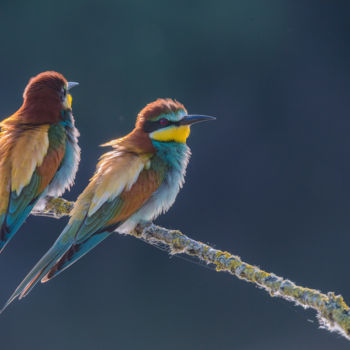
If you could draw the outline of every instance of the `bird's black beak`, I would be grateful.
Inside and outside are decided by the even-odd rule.
[[[215,120],[216,118],[211,116],[199,115],[187,115],[181,120],[179,122],[180,125],[189,125],[205,121]]]
[[[80,84],[77,82],[68,82],[68,90],[69,90],[78,85]]]

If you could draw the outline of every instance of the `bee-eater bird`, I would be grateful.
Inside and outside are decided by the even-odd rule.
[[[79,83],[69,82],[60,74],[56,72],[51,71],[41,73],[30,80],[24,91],[22,106],[12,115],[0,123],[1,130],[0,135],[0,253],[23,223],[39,200],[47,196],[59,196],[73,184],[80,157],[80,149],[77,142],[79,133],[75,126],[71,108],[72,98],[68,90]]]
[[[112,146],[112,151],[106,153],[101,157],[94,175],[83,192],[78,198],[72,212],[69,222],[54,244],[31,271],[15,291],[5,306],[9,305],[15,298],[26,296],[39,280],[46,282],[61,272],[79,259],[103,240],[116,231],[120,233],[130,233],[138,223],[152,220],[161,213],[166,211],[172,206],[178,193],[184,182],[185,171],[190,157],[190,148],[185,144],[190,132],[190,125],[199,122],[215,119],[214,117],[195,115],[188,115],[184,106],[179,102],[169,99],[159,99],[147,105],[139,114],[134,130],[124,137],[108,142],[102,146]]]

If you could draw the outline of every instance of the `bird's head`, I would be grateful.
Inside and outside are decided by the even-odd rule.
[[[183,105],[175,100],[169,99],[159,99],[147,105],[138,115],[136,124],[136,128],[141,130],[148,135],[151,140],[163,142],[172,142],[185,143],[190,133],[190,126],[195,123],[217,119],[214,117],[199,115],[188,115],[187,111]]]
[[[52,71],[48,71],[39,74],[35,77],[31,78],[24,91],[23,97],[24,99],[23,108],[30,113],[33,114],[33,118],[52,120],[60,115],[61,111],[71,110],[72,104],[72,97],[69,92],[70,89],[79,84],[74,82],[68,82],[62,74]],[[35,113],[37,117],[34,117]]]
[[[46,103],[50,103],[54,104],[63,110],[71,109],[72,101],[72,97],[69,92],[70,89],[79,84],[75,82],[68,82],[63,75],[57,72],[53,71],[48,71],[39,74],[35,77],[31,78],[25,89],[23,96],[25,102],[32,103],[42,102],[42,100],[46,100]]]

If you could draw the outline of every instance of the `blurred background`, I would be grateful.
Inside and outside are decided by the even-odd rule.
[[[147,103],[159,97],[173,97],[184,103],[190,112],[217,116],[217,122],[194,127],[189,142],[193,155],[188,168],[187,181],[172,209],[155,222],[160,225],[181,230],[190,236],[241,256],[244,260],[308,287],[339,293],[350,303],[349,256],[350,230],[350,44],[349,1],[256,0],[228,1],[133,1],[46,1],[3,0],[0,5],[0,115],[6,118],[20,106],[24,87],[31,76],[45,70],[56,70],[81,85],[73,91],[73,109],[81,136],[82,158],[74,189],[64,197],[74,200],[86,185],[102,152],[100,144],[129,132],[133,127],[137,113]],[[111,349],[194,350],[219,349],[258,350],[271,349],[348,349],[349,344],[343,337],[320,330],[314,312],[270,296],[260,289],[222,273],[217,273],[167,254],[133,238],[115,235],[57,278],[34,289],[30,296],[12,305],[0,318],[1,348],[6,350]],[[28,271],[54,241],[67,221],[31,216],[0,257],[0,302],[4,303]]]

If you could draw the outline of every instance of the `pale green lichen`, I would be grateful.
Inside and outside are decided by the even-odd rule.
[[[170,230],[148,223],[144,223],[136,228],[132,235],[150,244],[159,243],[168,246],[170,254],[184,254],[195,256],[200,260],[210,264],[214,264],[217,271],[225,271],[241,279],[252,283],[264,289],[272,296],[278,296],[295,303],[306,308],[312,308],[317,311],[319,320],[322,327],[332,331],[336,331],[348,339],[350,339],[350,310],[348,306],[341,295],[336,295],[332,292],[324,294],[317,290],[298,286],[291,281],[262,270],[256,266],[250,265],[244,262],[237,256],[230,254],[229,252],[217,250],[204,243],[191,239],[179,231],[175,230]],[[57,218],[68,215],[73,207],[74,203],[66,201],[60,198],[52,198],[47,201],[45,209],[35,212],[36,215],[52,216]]]
[[[66,216],[70,213],[73,208],[74,204],[74,202],[67,201],[62,198],[58,198],[48,197],[47,196],[45,204],[45,208],[39,210],[33,209],[32,214],[36,215],[49,216],[57,218],[61,218],[62,216]]]

